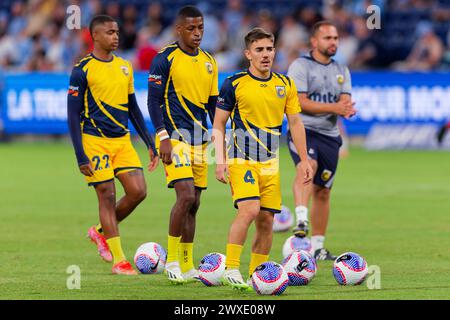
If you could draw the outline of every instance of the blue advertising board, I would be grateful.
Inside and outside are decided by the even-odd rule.
[[[374,124],[439,124],[450,119],[450,73],[406,73],[384,72],[352,72],[352,79],[353,87],[352,94],[358,114],[349,120],[344,120],[349,135],[366,135]],[[69,74],[43,73],[24,73],[22,74],[7,74],[3,76],[1,88],[1,122],[6,133],[17,134],[27,133],[36,134],[68,133],[66,122],[67,118],[66,103]],[[144,71],[135,75],[135,86],[137,99],[150,129],[152,128],[147,109],[147,75]],[[220,74],[219,81],[220,85],[229,74]]]

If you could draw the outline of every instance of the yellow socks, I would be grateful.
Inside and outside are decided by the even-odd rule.
[[[254,253],[252,251],[249,267],[249,276],[251,276],[255,269],[261,264],[269,260],[269,255],[265,255]]]
[[[181,236],[177,237],[175,237],[168,235],[168,249],[167,262],[165,263],[175,262],[173,261],[178,261],[179,251],[179,246],[181,238]]]
[[[179,259],[181,271],[184,273],[194,268],[193,259],[193,243],[184,243],[180,242],[179,249]]]
[[[119,236],[105,240],[108,244],[110,250],[113,257],[113,264],[116,264],[122,261],[126,260],[126,258],[123,252],[121,245],[121,241]]]
[[[104,235],[103,230],[101,224],[98,224],[95,228],[97,232],[101,234],[102,235]]]
[[[226,247],[226,268],[229,269],[239,269],[240,265],[240,257],[242,252],[243,246],[235,244],[232,244],[228,243]]]

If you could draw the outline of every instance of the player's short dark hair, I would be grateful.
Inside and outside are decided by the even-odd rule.
[[[250,32],[249,31],[245,37],[245,44],[247,49],[249,48],[252,43],[258,40],[263,39],[270,39],[273,43],[275,39],[275,38],[273,34],[269,32],[268,32],[263,29],[259,27],[254,27]]]
[[[187,18],[193,18],[202,17],[203,19],[203,15],[201,11],[196,7],[191,5],[188,5],[183,7],[178,11],[177,16],[177,20]]]
[[[335,24],[330,21],[326,20],[321,20],[323,21],[319,21],[314,24],[311,29],[311,37],[315,36],[319,29],[323,26],[332,26],[336,28],[337,28]]]
[[[106,15],[96,15],[91,21],[89,25],[89,29],[91,36],[92,36],[94,28],[98,25],[103,24],[107,22],[117,22],[115,19],[110,16]]]

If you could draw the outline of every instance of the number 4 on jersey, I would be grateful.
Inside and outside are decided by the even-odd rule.
[[[251,170],[247,170],[247,171],[244,176],[244,182],[253,184],[255,183],[255,179],[253,177]]]

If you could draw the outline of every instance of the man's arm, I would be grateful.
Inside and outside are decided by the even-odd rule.
[[[227,184],[227,170],[225,150],[225,132],[226,124],[231,112],[218,108],[216,111],[213,125],[213,129],[212,140],[215,146],[216,164],[216,178],[221,182]]]
[[[216,160],[216,177],[220,182],[227,183],[228,168],[226,163],[225,144],[225,132],[226,124],[230,116],[230,115],[236,104],[235,89],[232,84],[231,80],[228,77],[223,83],[218,97],[213,125],[213,131],[212,140],[215,144]]]
[[[300,168],[304,175],[304,183],[307,184],[312,180],[312,169],[309,163],[307,155],[306,146],[306,138],[305,129],[301,118],[299,114],[286,114],[291,134],[293,142],[301,160],[300,164]]]
[[[93,176],[93,171],[89,159],[86,155],[83,148],[81,131],[80,118],[84,108],[84,96],[87,85],[86,77],[82,69],[78,67],[75,67],[72,72],[70,79],[67,103],[67,114],[69,131],[76,156],[78,165],[82,173],[87,176]]]
[[[129,103],[128,105],[129,109],[129,113],[130,119],[134,127],[143,141],[146,145],[149,151],[150,163],[148,167],[149,171],[153,171],[157,167],[158,163],[158,154],[153,140],[149,133],[147,128],[141,111],[139,107],[134,92],[133,94],[129,94],[128,99]]]
[[[354,104],[351,100],[350,95],[346,94],[341,95],[339,100],[335,103],[323,103],[314,101],[308,98],[306,93],[299,93],[298,98],[302,107],[302,109],[305,113],[314,114],[331,113],[342,116],[348,118],[355,114],[356,110],[353,108]],[[342,98],[345,96],[350,98]]]
[[[162,110],[165,89],[169,73],[170,66],[168,61],[162,54],[158,54],[153,60],[149,71],[148,84],[148,100],[147,104],[152,123],[160,139],[160,156],[164,164],[172,164],[172,147],[169,136],[165,128]]]

